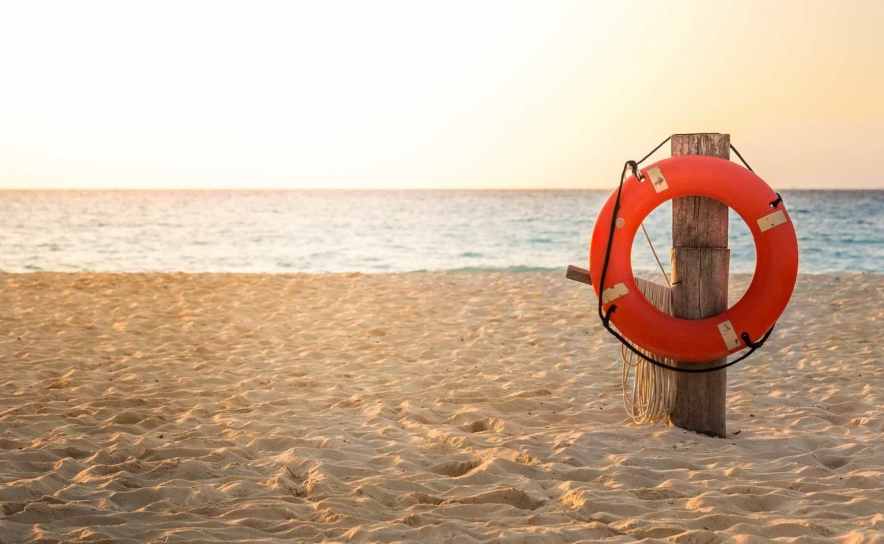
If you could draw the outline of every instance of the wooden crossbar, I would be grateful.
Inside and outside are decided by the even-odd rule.
[[[569,265],[567,269],[565,277],[568,279],[589,285],[592,285],[592,282],[589,271],[579,267],[573,265]]]

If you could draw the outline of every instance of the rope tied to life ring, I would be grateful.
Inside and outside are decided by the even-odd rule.
[[[611,304],[605,311],[602,293],[604,289],[609,265],[619,211],[621,207],[621,199],[624,183],[627,178],[627,173],[634,175],[639,181],[643,181],[644,177],[638,167],[664,145],[672,139],[670,135],[639,161],[629,160],[625,162],[621,175],[614,204],[599,286],[598,315],[605,329],[622,344],[624,363],[631,365],[631,359],[627,360],[626,349],[636,356],[657,368],[676,372],[698,374],[718,371],[734,365],[746,359],[762,347],[773,331],[775,324],[755,342],[746,331],[740,332],[740,337],[750,350],[735,359],[714,367],[702,368],[679,367],[654,359],[653,354],[639,348],[614,329],[610,324],[611,317],[617,310],[617,304]],[[753,170],[734,146],[729,144],[730,149],[733,150],[747,170],[754,173]],[[777,208],[783,201],[782,196],[776,192],[777,199],[769,203],[771,208]],[[663,271],[664,277],[669,285],[669,280],[658,257],[657,261]]]

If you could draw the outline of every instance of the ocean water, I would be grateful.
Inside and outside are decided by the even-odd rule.
[[[498,269],[514,270],[563,269],[569,264],[587,265],[590,235],[598,212],[609,191],[48,191],[0,191],[0,270],[11,272],[50,271],[99,271],[362,272],[373,273],[436,270],[476,271]],[[884,191],[787,191],[782,194],[797,229],[801,257],[800,271],[806,273],[884,272]],[[753,272],[754,252],[749,230],[732,211],[730,228],[731,272]],[[666,204],[650,215],[645,223],[667,269],[669,259],[671,208]],[[635,270],[652,270],[656,265],[640,230],[632,252]]]

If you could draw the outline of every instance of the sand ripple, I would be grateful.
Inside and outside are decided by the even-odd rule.
[[[548,542],[662,540],[677,542],[832,541],[850,543],[877,540],[884,531],[884,277],[872,275],[801,277],[792,306],[763,353],[729,373],[729,439],[716,440],[660,425],[640,428],[630,425],[621,404],[618,350],[593,318],[594,300],[587,288],[549,274],[264,275],[104,274],[37,274],[0,276],[0,542],[115,541],[371,541]],[[745,287],[746,278],[736,278],[735,291]]]

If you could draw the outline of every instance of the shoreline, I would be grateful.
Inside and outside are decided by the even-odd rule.
[[[200,271],[195,272],[189,271],[65,271],[49,270],[5,271],[0,268],[0,276],[55,275],[111,276],[115,275],[126,276],[144,275],[197,276],[227,275],[232,276],[310,276],[314,277],[325,276],[367,276],[426,275],[462,275],[466,276],[484,274],[488,275],[499,274],[510,274],[518,276],[535,274],[540,275],[564,275],[568,265],[558,268],[534,268],[510,267],[504,268],[474,269],[470,267],[455,269],[433,270],[416,270],[401,272],[363,272],[355,271],[333,272],[311,272],[303,271],[281,272]],[[845,272],[827,272],[813,273],[799,272],[798,277],[820,278],[831,277],[848,277],[877,276],[884,277],[884,272],[854,271]],[[640,269],[635,271],[636,274],[653,280],[659,279],[660,271],[652,269]],[[753,276],[753,273],[740,272],[729,274],[732,281],[742,281]]]

